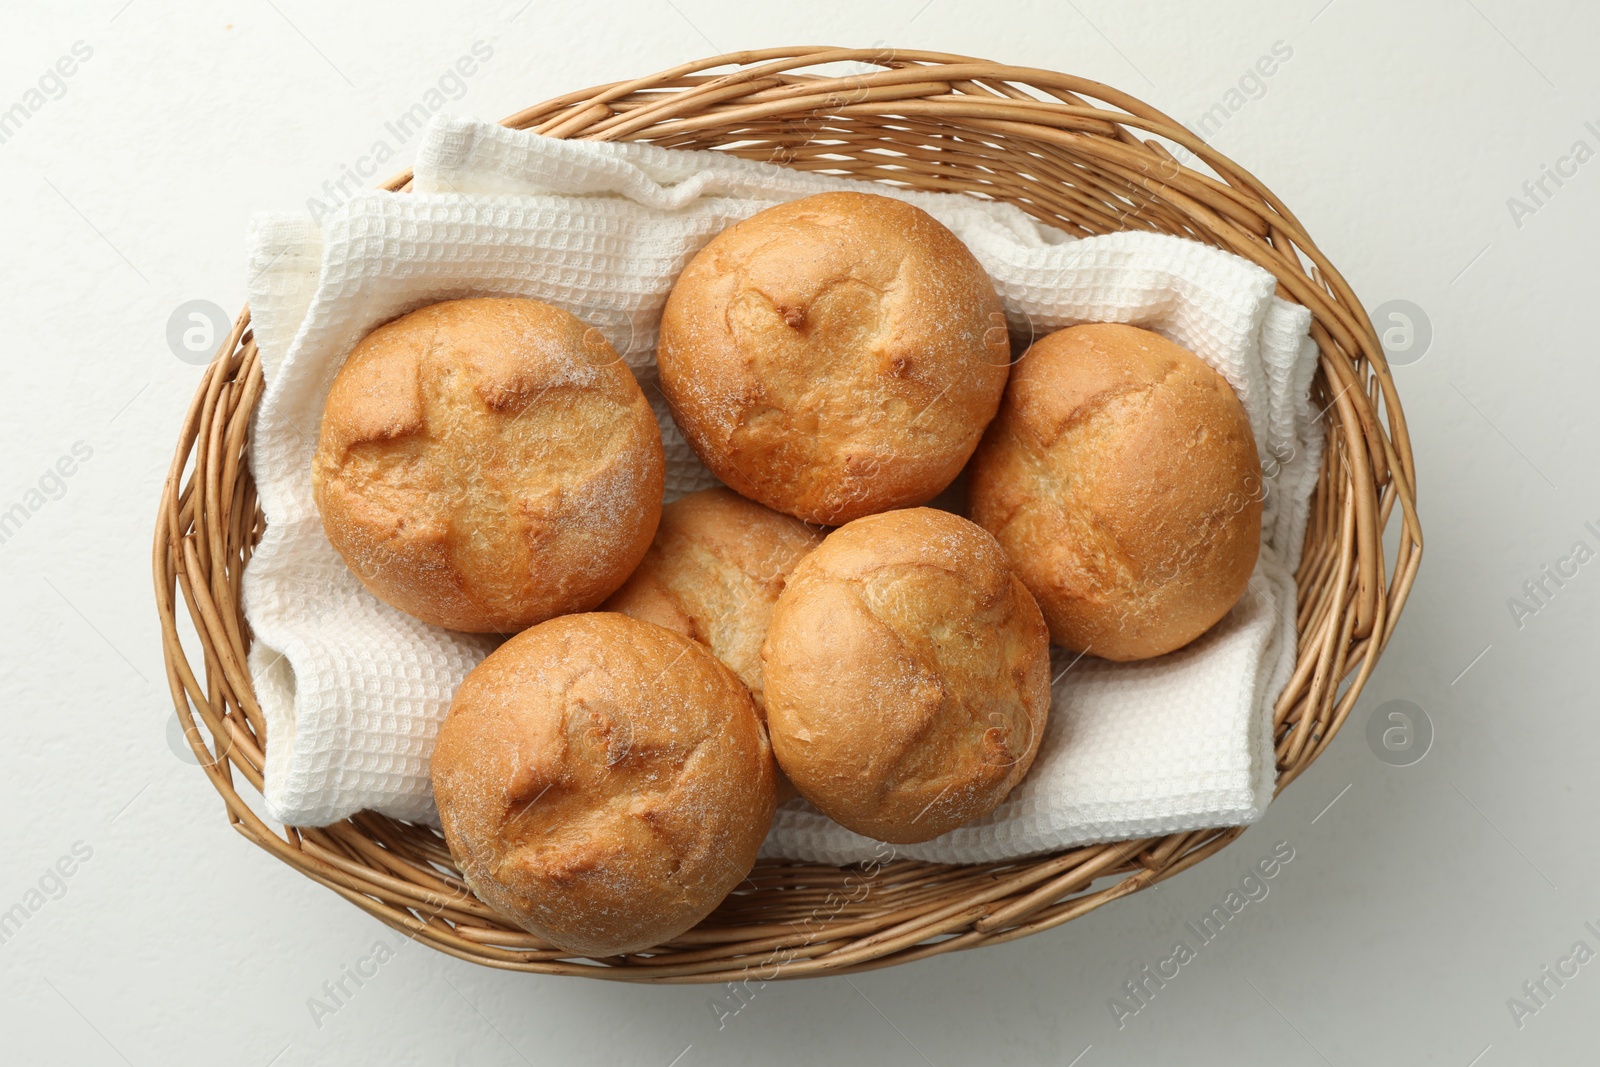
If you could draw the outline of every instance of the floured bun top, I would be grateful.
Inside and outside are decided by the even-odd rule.
[[[928,501],[957,476],[996,410],[1008,374],[1009,344],[1002,307],[986,272],[957,237],[926,212],[896,199],[867,193],[841,192],[816,195],[769,208],[717,235],[683,270],[665,306],[657,355],[663,392],[691,447],[717,476],[741,494],[807,521],[836,525],[867,514]]]
[[[1057,331],[1036,342],[1014,370],[1003,405],[968,470],[968,491],[972,517],[997,537],[1041,607],[1056,645],[1121,662],[1165,654],[1193,641],[1221,619],[1243,595],[1260,551],[1262,506],[1266,489],[1249,418],[1228,382],[1198,356],[1154,332],[1120,324],[1087,324]]]
[[[432,304],[379,327],[357,344],[338,373],[326,403],[311,477],[326,535],[373,595],[428,623],[465,632],[514,632],[555,615],[593,608],[622,583],[647,550],[659,518],[665,463],[658,425],[634,377],[599,333],[565,311],[528,299],[480,298]]]
[[[672,939],[702,920],[751,870],[774,813],[774,767],[767,738],[744,685],[700,643],[662,627],[612,612],[554,618],[510,639],[468,674],[453,701],[432,756],[431,775],[445,837],[468,882],[484,901],[558,948],[594,957],[636,952]]]
[[[990,534],[959,516],[927,507],[866,516],[836,530],[797,566],[773,614],[763,651],[768,723],[778,764],[804,796],[828,816],[857,833],[893,843],[923,842],[992,811],[1028,772],[1042,739],[1050,703],[1049,639],[1040,611]]]

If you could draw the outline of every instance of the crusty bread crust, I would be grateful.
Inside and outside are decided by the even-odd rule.
[[[476,894],[526,929],[570,952],[599,957],[639,951],[675,937],[703,919],[750,871],[773,816],[775,770],[766,735],[745,686],[701,644],[660,626],[610,612],[562,616],[511,638],[469,674],[455,697],[432,754],[431,777],[447,843]]]
[[[705,464],[733,489],[774,509],[811,521],[834,526],[865,514],[926,502],[956,478],[995,412],[1007,377],[1009,342],[1001,303],[981,266],[956,236],[925,212],[895,199],[866,193],[840,192],[815,195],[767,209],[717,235],[683,270],[664,308],[658,354],[662,390],[685,437]]]
[[[665,468],[659,428],[635,379],[601,335],[565,311],[531,300],[483,298],[450,301],[421,308],[374,330],[355,347],[339,372],[327,398],[312,473],[314,493],[328,538],[358,577],[378,598],[431,624],[466,632],[513,632],[561,613],[592,609],[621,584],[645,554],[658,521]]]
[[[927,840],[992,811],[1027,773],[1039,746],[1050,706],[1049,641],[1042,615],[993,538],[974,524],[947,512],[918,507],[865,517],[836,530],[797,566],[775,609],[763,651],[769,729],[780,766],[807,799],[846,828],[888,842],[907,843]]]
[[[794,567],[822,540],[824,530],[762,506],[720,486],[689,494],[664,507],[654,542],[629,580],[603,604],[603,610],[617,611],[679,631],[702,642],[746,684],[759,710],[765,708],[760,652],[773,609]]]
[[[1163,654],[1193,641],[1223,617],[1245,591],[1259,553],[1264,482],[1249,420],[1229,383],[1194,354],[1153,332],[1119,324],[1090,324],[1057,331],[1036,342],[1014,369],[999,415],[990,427],[968,471],[970,515],[998,539],[1042,609],[1055,644],[1109,659],[1134,660]]]

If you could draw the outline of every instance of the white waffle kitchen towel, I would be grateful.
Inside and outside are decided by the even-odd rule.
[[[268,526],[244,576],[244,607],[255,637],[249,663],[268,728],[265,804],[275,819],[320,826],[365,809],[437,824],[427,776],[433,738],[460,679],[493,647],[494,639],[433,629],[376,600],[348,571],[323,534],[310,490],[309,471],[324,398],[347,352],[373,327],[427,303],[473,295],[522,295],[561,306],[602,330],[638,375],[661,421],[668,462],[667,498],[715,483],[674,428],[655,382],[654,349],[659,314],[672,283],[693,253],[725,227],[777,202],[861,183],[708,152],[671,151],[640,143],[569,142],[470,120],[438,118],[423,135],[410,194],[360,194],[315,226],[305,215],[261,215],[250,231],[248,293],[267,387],[256,416],[252,463]],[[1253,263],[1195,242],[1137,231],[1076,240],[1007,205],[958,194],[918,193],[873,185],[930,212],[965,241],[994,280],[1013,329],[1024,338],[1085,320],[1127,322],[1153,329],[1194,351],[1228,378],[1250,415],[1266,474],[1262,557],[1246,597],[1214,630],[1186,649],[1154,661],[1124,665],[1059,656],[1050,723],[1031,774],[992,816],[925,844],[895,847],[899,856],[951,862],[990,862],[1100,840],[1247,823],[1259,817],[1273,793],[1271,709],[1295,662],[1295,568],[1323,440],[1307,395],[1317,358],[1306,309],[1275,297],[1274,278]],[[836,863],[879,857],[882,849],[795,800],[780,810],[763,854]]]

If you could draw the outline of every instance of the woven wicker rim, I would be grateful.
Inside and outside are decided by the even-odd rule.
[[[1167,116],[1108,86],[1064,74],[933,52],[802,47],[740,52],[687,63],[655,75],[566,94],[507,118],[503,124],[564,138],[649,141],[666,147],[723,150],[735,155],[918,189],[952,191],[1005,200],[1077,236],[1135,229],[1180,235],[1233,251],[1274,273],[1280,295],[1310,308],[1321,359],[1312,392],[1324,415],[1327,443],[1298,572],[1298,664],[1274,712],[1279,791],[1321,754],[1345,720],[1392,632],[1419,566],[1422,540],[1415,508],[1413,458],[1402,410],[1380,345],[1359,301],[1284,205],[1258,181]],[[240,576],[265,525],[246,460],[251,416],[264,384],[246,307],[205,374],[183,424],[156,520],[153,567],[170,691],[191,745],[240,834],[402,933],[462,959],[504,969],[638,981],[715,982],[850,973],[1018,938],[1056,926],[1187,869],[1231,843],[1243,829],[1215,829],[1085,847],[1019,861],[962,866],[893,859],[851,867],[765,862],[702,925],[646,954],[604,959],[574,958],[504,921],[470,892],[436,830],[366,813],[326,828],[269,828],[240,790],[261,791],[265,727],[245,661],[251,638],[240,604]],[[179,637],[180,603],[197,632],[202,669],[198,675]],[[1382,538],[1398,504],[1400,521],[1393,563],[1386,567]],[[804,71],[824,64],[851,64],[851,73]],[[383,186],[403,192],[409,172]]]

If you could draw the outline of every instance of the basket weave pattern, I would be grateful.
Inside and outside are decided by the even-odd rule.
[[[1396,624],[1421,558],[1412,452],[1401,407],[1375,331],[1354,294],[1284,205],[1258,181],[1163,114],[1112,88],[1077,77],[938,53],[790,47],[738,53],[689,63],[652,76],[568,94],[512,116],[504,124],[563,138],[649,141],[669,148],[703,149],[929,191],[955,191],[1006,201],[1076,236],[1139,228],[1199,240],[1248,258],[1277,276],[1280,295],[1310,308],[1321,362],[1312,388],[1328,437],[1298,573],[1298,666],[1275,708],[1277,788],[1282,790],[1324,750],[1348,715]],[[1026,860],[962,867],[896,859],[849,868],[764,861],[702,925],[646,954],[601,960],[572,957],[502,920],[466,887],[437,831],[366,813],[327,828],[271,828],[241,794],[262,789],[266,731],[245,661],[251,637],[240,604],[240,578],[264,526],[247,461],[251,417],[264,385],[246,308],[207,371],[183,423],[157,517],[153,566],[170,692],[202,768],[225,802],[229,822],[242,835],[403,933],[463,959],[506,969],[641,981],[703,982],[848,973],[1013,939],[1050,928],[1174,875],[1217,852],[1243,832],[1235,827],[1090,846]],[[179,638],[180,609],[198,634],[197,661]],[[1398,551],[1385,563],[1382,534],[1398,518]],[[409,173],[384,186],[404,191]]]

